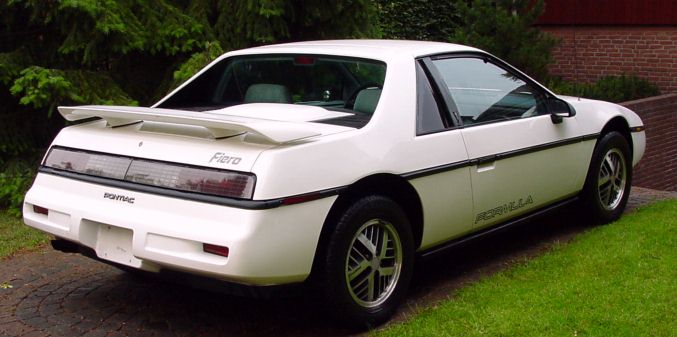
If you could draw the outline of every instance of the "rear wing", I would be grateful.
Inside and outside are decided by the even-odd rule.
[[[269,120],[263,119],[202,112],[157,108],[120,106],[92,106],[57,107],[60,113],[67,121],[74,121],[94,117],[104,118],[110,127],[122,126],[143,121],[152,121],[197,126],[201,126],[207,129],[215,139],[232,136],[248,132],[259,135],[274,143],[284,143],[320,135],[323,133],[310,123]]]

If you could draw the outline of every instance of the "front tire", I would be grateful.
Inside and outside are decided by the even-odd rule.
[[[595,223],[605,224],[616,220],[620,217],[626,206],[630,192],[632,176],[632,159],[629,144],[623,135],[615,130],[604,135],[598,142],[595,148],[582,196],[584,203],[584,207]]]
[[[330,305],[330,309],[336,318],[346,324],[358,327],[373,327],[390,318],[404,297],[412,276],[414,253],[413,237],[407,216],[395,202],[384,196],[367,196],[353,203],[338,219],[327,249],[323,273],[323,283],[324,297]]]

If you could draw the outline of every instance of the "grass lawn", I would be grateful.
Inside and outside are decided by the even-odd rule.
[[[677,200],[668,200],[643,207],[612,224],[593,228],[577,237],[571,242],[557,246],[550,252],[461,289],[447,300],[412,317],[409,321],[372,332],[374,336],[613,336],[677,336]]]
[[[20,250],[28,250],[33,249],[49,241],[49,237],[45,234],[29,227],[24,224],[21,219],[7,214],[3,211],[0,211],[0,258],[6,257]]]

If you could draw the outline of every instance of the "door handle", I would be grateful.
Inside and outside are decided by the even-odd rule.
[[[476,165],[480,166],[481,165],[492,163],[496,161],[497,157],[497,155],[491,155],[482,157],[476,159]]]

